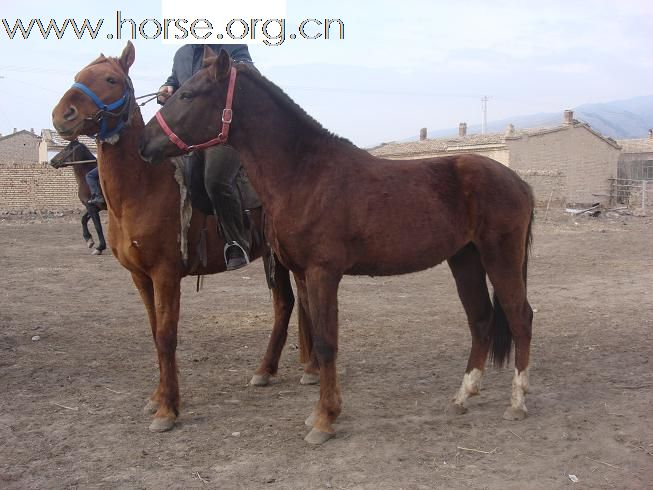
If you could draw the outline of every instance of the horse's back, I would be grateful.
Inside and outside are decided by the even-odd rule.
[[[508,233],[521,223],[528,224],[532,210],[530,188],[514,171],[491,159],[475,154],[451,156],[410,160],[388,160],[371,158],[357,183],[350,184],[346,206],[349,222],[350,238],[348,242],[354,245],[354,266],[348,270],[348,274],[370,274],[387,275],[419,270],[433,266],[452,256],[468,243],[477,240],[479,235],[487,232],[503,234]]]
[[[532,192],[529,185],[514,171],[502,163],[482,155],[469,153],[448,156],[409,160],[396,160],[374,159],[377,168],[385,168],[384,173],[395,176],[389,181],[408,179],[410,186],[421,190],[413,194],[413,198],[419,198],[422,192],[426,193],[430,202],[437,201],[439,206],[446,208],[453,213],[470,213],[469,206],[482,207],[486,211],[492,210],[502,213],[508,213],[512,210],[525,211],[530,215],[532,208]]]

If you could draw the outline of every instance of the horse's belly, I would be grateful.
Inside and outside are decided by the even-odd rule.
[[[397,275],[416,272],[436,266],[454,254],[460,247],[452,247],[438,248],[434,247],[426,248],[412,248],[409,243],[405,247],[386,249],[370,249],[359,257],[345,273],[349,275],[361,275],[382,276]]]

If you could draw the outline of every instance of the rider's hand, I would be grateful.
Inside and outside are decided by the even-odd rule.
[[[159,88],[157,99],[157,103],[161,105],[164,105],[166,101],[170,98],[174,91],[173,87],[168,85],[164,85]]]

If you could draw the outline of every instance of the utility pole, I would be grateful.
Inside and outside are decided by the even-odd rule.
[[[481,132],[482,134],[486,134],[487,126],[487,103],[489,99],[489,97],[484,95],[481,99],[482,117],[482,125]]]

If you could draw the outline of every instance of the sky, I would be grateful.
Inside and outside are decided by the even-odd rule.
[[[585,103],[601,102],[653,94],[653,4],[650,0],[456,1],[377,0],[341,1],[286,0],[286,41],[277,47],[251,43],[250,52],[258,68],[326,128],[364,147],[417,135],[422,126],[433,130],[458,127],[458,123],[479,124],[482,118],[481,97],[488,96],[488,121],[524,114],[561,111]],[[35,27],[30,39],[10,38],[0,24],[0,133],[7,134],[16,129],[51,128],[51,110],[71,84],[75,73],[102,53],[118,57],[127,41],[107,38],[104,33],[114,30],[116,11],[138,22],[150,18],[163,19],[161,0],[129,1],[0,1],[0,15],[11,27],[19,17],[26,24],[33,18],[62,23],[66,18],[104,20],[102,34],[96,39],[77,40],[69,30],[63,39],[42,39]],[[176,46],[157,39],[135,39],[136,60],[130,72],[138,95],[156,91],[169,74]],[[334,26],[331,39],[288,39],[303,19],[340,19],[344,25],[344,39],[339,39]],[[142,109],[146,120],[152,117],[158,106],[152,103]],[[316,24],[310,24],[305,31],[317,33]],[[216,0],[198,6],[221,4]]]

